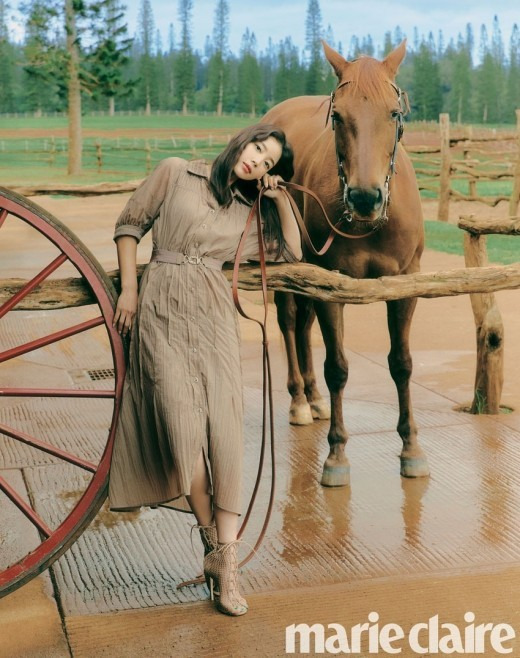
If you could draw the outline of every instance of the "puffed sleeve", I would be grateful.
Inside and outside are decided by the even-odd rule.
[[[168,158],[161,161],[154,170],[137,188],[127,203],[116,222],[113,239],[117,240],[121,236],[129,235],[135,237],[139,241],[149,231],[160,212],[161,207],[171,186],[176,184],[181,168],[185,165],[185,161],[179,158]]]

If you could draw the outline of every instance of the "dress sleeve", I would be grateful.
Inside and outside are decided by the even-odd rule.
[[[155,169],[137,188],[127,203],[116,222],[113,239],[117,240],[120,236],[129,235],[134,237],[139,241],[149,231],[160,212],[161,207],[166,197],[168,191],[178,178],[180,170],[185,161],[179,158],[168,158],[161,161]]]

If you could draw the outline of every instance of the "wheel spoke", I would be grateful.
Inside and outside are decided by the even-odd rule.
[[[59,397],[82,398],[115,398],[116,394],[115,390],[96,389],[92,390],[65,389],[9,388],[0,388],[0,396],[11,397]]]
[[[34,511],[16,492],[6,481],[4,478],[0,477],[0,488],[16,506],[40,531],[47,539],[52,535],[52,531],[40,518]]]
[[[97,469],[96,465],[51,445],[27,434],[4,425],[0,423],[0,433],[47,453],[60,458],[70,463],[90,472],[95,473]]]
[[[8,214],[8,212],[6,209],[2,208],[1,210],[0,208],[0,228],[1,228]]]
[[[0,319],[22,299],[44,280],[64,262],[68,259],[65,254],[61,254],[40,272],[0,307]]]
[[[102,315],[98,317],[59,331],[42,338],[40,338],[0,353],[0,363],[50,344],[80,333],[94,327],[104,324],[104,319]]]

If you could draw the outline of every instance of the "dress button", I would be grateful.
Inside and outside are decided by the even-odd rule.
[[[200,412],[201,414],[203,410],[200,406],[198,409],[199,414]]]
[[[195,242],[194,245],[196,248],[199,247],[199,243],[197,242]]]
[[[197,348],[193,347],[195,348],[192,348],[193,353],[197,353]]]
[[[198,383],[199,380],[198,377],[195,377],[194,380],[195,383]]]
[[[214,214],[216,212],[214,211],[216,210],[212,209],[210,210],[211,214]]]
[[[191,321],[195,321],[195,317],[193,316],[191,316],[190,319]]]
[[[201,228],[205,229],[206,228],[206,224],[204,222],[201,226]]]

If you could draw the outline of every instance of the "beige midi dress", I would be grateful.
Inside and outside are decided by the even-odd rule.
[[[131,336],[127,369],[110,473],[109,504],[112,509],[126,509],[163,503],[182,511],[191,511],[185,497],[189,492],[195,463],[202,450],[207,467],[214,506],[240,514],[243,438],[243,408],[238,319],[228,282],[222,271],[194,263],[177,264],[162,262],[149,262],[140,282],[138,308]],[[162,161],[131,197],[116,223],[114,239],[129,234],[138,240],[152,228],[153,248],[205,257],[232,262],[250,210],[248,202],[237,191],[229,208],[220,207],[208,186],[210,167],[203,161],[188,161],[178,158],[169,158]],[[245,245],[243,259],[258,258],[258,233],[254,223]]]

